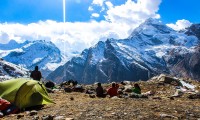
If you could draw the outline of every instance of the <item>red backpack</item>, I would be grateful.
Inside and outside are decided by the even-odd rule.
[[[4,99],[0,98],[0,111],[6,110],[11,104],[11,103]]]
[[[20,110],[13,104],[12,104],[8,101],[4,99],[1,99],[0,97],[0,111],[5,115],[14,114],[18,112]]]

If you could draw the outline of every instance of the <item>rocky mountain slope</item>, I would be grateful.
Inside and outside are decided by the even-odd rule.
[[[181,62],[183,58],[190,54],[191,55],[195,54],[199,43],[196,33],[194,29],[188,29],[192,31],[186,35],[185,32],[179,32],[175,31],[158,21],[154,19],[148,19],[146,21],[133,31],[131,35],[126,39],[114,40],[116,39],[109,39],[104,42],[100,41],[94,46],[88,49],[84,50],[80,56],[74,57],[64,65],[57,68],[55,71],[48,75],[47,79],[52,80],[58,83],[66,80],[73,79],[79,82],[83,83],[106,82],[128,80],[132,81],[145,80],[160,73],[173,74],[180,76],[185,76],[184,73],[173,72],[182,68],[181,65],[177,66],[179,62]],[[194,78],[195,75],[188,74],[194,71],[189,71],[186,76]],[[199,64],[198,59],[196,63],[192,65],[195,66]],[[188,72],[188,67],[184,69]],[[196,68],[193,70],[197,72]]]
[[[194,52],[185,54],[184,55],[176,54],[172,54],[172,58],[177,60],[176,63],[177,64],[173,64],[171,72],[172,75],[185,77],[190,78],[192,78],[198,80],[200,79],[200,56],[199,58],[200,54],[200,46],[198,47],[196,47]]]
[[[29,75],[29,70],[25,69],[20,66],[15,65],[6,61],[2,59],[0,59],[0,81],[2,81],[13,78],[20,77],[28,77]]]
[[[192,25],[188,28],[187,28],[185,33],[188,35],[195,35],[200,41],[200,24],[194,24]]]
[[[34,68],[37,64],[43,75],[43,77],[47,76],[48,74],[54,70],[59,66],[63,64],[63,56],[62,56],[60,51],[52,42],[48,42],[43,40],[31,41],[26,41],[23,43],[17,43],[16,41],[12,40],[7,44],[0,44],[0,57],[1,57],[7,61],[17,65],[21,66],[30,70],[34,70]]]

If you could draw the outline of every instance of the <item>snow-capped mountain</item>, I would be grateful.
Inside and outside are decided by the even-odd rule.
[[[0,59],[0,81],[1,81],[13,78],[20,77],[29,77],[29,72],[30,74],[29,70],[26,69],[21,67],[22,66],[18,66],[8,62],[2,59]]]
[[[23,43],[17,43],[17,42],[13,40],[6,44],[0,44],[0,57],[1,57],[7,61],[17,65],[21,66],[30,70],[34,70],[34,68],[37,64],[38,65],[40,70],[41,70],[43,77],[45,77],[59,66],[63,64],[63,57],[60,51],[52,42],[48,42],[44,40],[30,41],[26,41]]]
[[[146,80],[151,77],[158,74],[162,73],[171,74],[173,73],[173,66],[177,64],[178,60],[174,59],[172,53],[176,53],[180,55],[191,54],[195,52],[195,48],[198,44],[198,38],[193,35],[189,36],[188,34],[182,33],[175,31],[158,21],[154,19],[149,19],[135,29],[127,39],[119,39],[121,40],[109,39],[104,42],[98,42],[95,46],[88,49],[84,50],[80,56],[73,58],[64,65],[58,68],[47,77],[47,79],[53,80],[58,83],[70,79],[74,79],[82,83],[106,82],[128,80],[133,81],[142,80]]]
[[[192,25],[188,28],[187,28],[185,33],[188,35],[195,35],[199,40],[200,42],[200,24],[194,24]]]
[[[172,61],[176,61],[175,64],[172,64],[171,71],[172,71],[171,74],[176,76],[197,79],[195,80],[200,80],[200,56],[199,58],[200,54],[200,46],[196,47],[194,52],[190,52],[182,55],[181,54],[173,53],[172,51],[171,56],[170,62],[172,59]]]

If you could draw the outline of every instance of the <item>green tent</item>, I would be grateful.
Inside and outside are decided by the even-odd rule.
[[[39,105],[54,103],[53,101],[49,99],[47,92],[44,85],[40,82],[33,80],[32,80],[25,78],[17,78],[19,79],[15,79],[4,81],[5,82],[0,82],[0,97],[7,100],[12,103],[14,104],[21,109],[24,108]]]

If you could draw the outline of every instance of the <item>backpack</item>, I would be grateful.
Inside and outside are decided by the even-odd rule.
[[[11,104],[11,103],[4,99],[0,98],[0,111],[2,111],[9,107]]]

